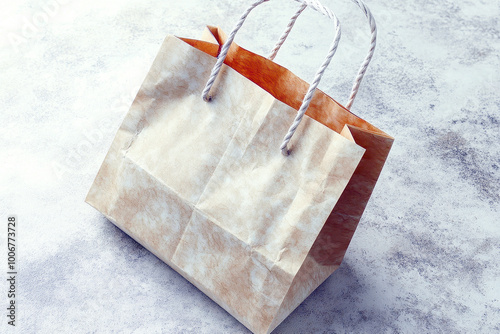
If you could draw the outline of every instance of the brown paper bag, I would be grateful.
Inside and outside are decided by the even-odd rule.
[[[210,26],[201,41],[167,36],[118,133],[85,200],[116,225],[177,271],[255,333],[269,333],[339,266],[389,152],[393,139],[372,125],[351,113],[318,89],[292,141],[293,151],[289,156],[283,156],[278,149],[300,106],[309,85],[284,68],[233,43],[226,58],[216,85],[215,98],[207,104],[200,96],[226,37],[219,29]]]

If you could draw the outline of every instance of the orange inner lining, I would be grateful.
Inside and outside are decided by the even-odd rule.
[[[233,41],[224,63],[268,92],[277,99],[293,108],[298,110],[309,87],[308,83],[294,75],[292,72],[268,59],[253,53],[239,46]],[[305,114],[340,134],[346,124],[354,126],[385,137],[392,138],[379,129],[364,120],[353,114],[333,99],[320,90],[317,89]],[[221,46],[226,40],[226,34],[219,28],[209,26],[208,29],[218,44],[193,39],[179,38],[184,42],[216,58]]]

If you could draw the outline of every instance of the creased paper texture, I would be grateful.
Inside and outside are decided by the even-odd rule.
[[[167,36],[140,90],[118,132],[87,197],[87,202],[190,281],[255,333],[269,333],[325,279],[338,267],[389,151],[392,138],[347,111],[319,90],[291,143],[293,152],[288,158],[281,155],[279,146],[296,114],[297,103],[305,93],[307,85],[282,67],[233,45],[218,80],[213,101],[207,104],[200,96],[215,61],[219,45],[225,38],[222,32],[211,26],[205,42]],[[277,96],[270,87],[275,87],[272,80],[286,86]],[[261,83],[256,77],[264,77],[271,81]],[[360,201],[350,199],[359,195]]]

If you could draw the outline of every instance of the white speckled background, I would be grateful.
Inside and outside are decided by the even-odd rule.
[[[0,123],[2,127],[0,145],[0,266],[1,270],[0,301],[2,311],[6,308],[6,216],[16,214],[19,220],[18,333],[249,333],[246,329],[201,292],[83,202],[114,135],[166,34],[197,38],[206,24],[218,24],[228,33],[249,1],[141,1],[25,0],[13,2],[2,1],[0,17]],[[372,0],[368,2],[378,22],[379,38],[376,54],[352,110],[397,139],[342,266],[276,329],[275,333],[491,333],[500,331],[500,5],[497,1],[443,1],[421,0],[410,2]],[[322,1],[336,12],[344,26],[340,49],[319,88],[345,103],[353,78],[366,50],[370,31],[360,10],[348,1]],[[311,79],[327,51],[333,33],[330,21],[311,10],[306,10],[276,60],[306,80]],[[297,6],[293,1],[276,0],[255,9],[235,40],[244,47],[263,55],[270,50]],[[7,332],[5,312],[0,311],[0,332]]]

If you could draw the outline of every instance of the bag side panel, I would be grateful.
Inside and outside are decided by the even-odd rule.
[[[273,321],[271,329],[275,328],[339,267],[369,199],[391,148],[393,139],[377,135],[352,126],[346,126],[342,132],[345,137],[349,138],[366,149],[365,154],[318,236],[301,268],[295,277],[291,286],[284,299],[277,316]]]
[[[347,137],[351,136],[356,143],[366,149],[366,152],[341,196],[327,220],[313,246],[310,252],[311,256],[319,263],[323,265],[340,265],[349,244],[375,186],[386,160],[392,145],[394,139],[368,132],[356,127],[350,126],[346,126],[342,132]]]

